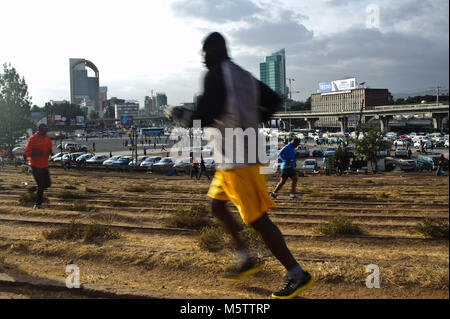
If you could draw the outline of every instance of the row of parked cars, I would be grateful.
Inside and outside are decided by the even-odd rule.
[[[136,163],[132,156],[122,155],[117,155],[110,157],[106,155],[95,155],[88,153],[77,152],[71,153],[65,152],[61,152],[49,158],[53,162],[74,163],[74,164],[83,163],[87,165],[92,165],[117,166],[138,166],[147,168],[156,167],[165,167],[186,168],[192,165],[191,159],[190,157],[179,159],[172,157],[148,156],[138,156]],[[213,158],[204,158],[206,168],[215,168],[215,163]]]
[[[333,156],[337,150],[337,147],[329,147],[324,150],[320,148],[315,148],[310,152],[307,146],[305,145],[299,145],[297,149],[296,150],[296,156],[306,158],[311,156],[314,157],[324,157]],[[347,147],[347,152],[349,152],[353,157],[354,155],[354,150],[351,146]]]
[[[406,171],[421,171],[426,170],[430,171],[432,170],[436,170],[439,161],[440,155],[419,155],[416,161],[412,159],[402,159],[397,162],[397,164],[401,170]],[[449,157],[447,152],[444,156],[444,165],[443,170],[447,172],[449,165]]]

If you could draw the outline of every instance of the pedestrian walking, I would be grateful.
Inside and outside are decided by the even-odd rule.
[[[42,209],[44,190],[51,186],[51,182],[48,165],[49,156],[53,155],[52,150],[52,143],[50,138],[47,134],[48,126],[44,124],[40,124],[37,132],[29,138],[26,144],[23,155],[28,158],[28,163],[31,168],[32,173],[37,185],[29,188],[28,191],[33,192],[37,190],[36,201],[33,209]]]
[[[292,180],[290,198],[295,199],[297,198],[296,193],[297,175],[295,170],[296,164],[296,149],[300,143],[300,140],[297,138],[293,138],[290,142],[281,149],[279,156],[281,158],[282,162],[280,166],[281,172],[281,180],[277,185],[274,191],[270,193],[271,197],[275,199],[277,198],[277,192],[280,191],[283,186],[290,177]]]
[[[443,170],[445,162],[445,159],[443,154],[441,154],[439,158],[436,172],[436,176],[445,176],[444,170]]]
[[[210,177],[207,171],[204,160],[202,154],[201,156],[200,167],[200,171],[197,177],[197,181],[198,180],[201,178],[202,174],[202,173],[206,173],[205,174],[209,181],[210,179]]]
[[[283,286],[279,291],[273,293],[272,297],[285,299],[292,298],[313,285],[314,281],[311,275],[301,267],[291,254],[280,231],[267,215],[267,211],[275,205],[267,192],[266,179],[260,172],[261,165],[250,162],[248,158],[251,148],[247,146],[244,150],[244,164],[234,160],[230,163],[216,161],[217,167],[207,195],[212,199],[212,212],[221,222],[224,228],[232,238],[237,250],[238,265],[230,268],[224,279],[231,281],[241,280],[260,271],[264,265],[251,256],[248,246],[239,233],[240,228],[226,207],[226,202],[231,201],[237,208],[245,224],[251,225],[261,236],[266,246],[288,271]],[[192,119],[201,120],[202,126],[213,126],[222,133],[221,145],[225,145],[225,128],[252,128],[258,133],[258,123],[266,121],[281,105],[281,98],[267,86],[232,61],[228,55],[224,38],[219,33],[213,32],[203,42],[204,63],[208,69],[204,82],[204,94],[198,98],[196,109],[192,111],[181,107],[171,107],[166,110],[167,117],[185,127],[192,127]],[[217,149],[222,157],[227,155],[223,147]]]
[[[144,156],[146,156],[147,155],[146,148],[144,145],[143,150]]]

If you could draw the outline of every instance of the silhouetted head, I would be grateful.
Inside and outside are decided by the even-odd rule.
[[[219,63],[224,60],[229,58],[227,51],[226,44],[225,40],[221,34],[217,32],[213,32],[207,36],[203,42],[202,50],[204,55],[204,63],[208,69]]]
[[[48,129],[46,124],[40,124],[38,128],[38,134],[43,135],[41,136],[45,136],[47,133]]]
[[[299,143],[300,145],[300,140],[297,138],[293,138],[291,141],[292,144],[294,148],[298,147]]]

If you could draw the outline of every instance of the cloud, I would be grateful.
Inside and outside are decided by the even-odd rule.
[[[263,12],[261,8],[251,1],[247,0],[233,0],[221,1],[199,0],[179,0],[172,3],[171,7],[175,15],[182,18],[190,17],[191,18],[197,18],[211,22],[220,23],[234,21],[239,21],[252,16],[255,14]]]

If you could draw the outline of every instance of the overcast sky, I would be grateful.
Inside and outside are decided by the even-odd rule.
[[[0,0],[1,7],[0,31],[0,63],[10,62],[26,80],[33,103],[42,106],[49,100],[69,100],[69,58],[84,58],[93,62],[100,70],[100,86],[108,86],[108,98],[115,97],[139,100],[142,108],[144,96],[153,92],[166,92],[170,106],[192,101],[194,94],[200,94],[205,69],[201,62],[200,50],[202,41],[209,32],[219,31],[226,37],[232,59],[259,79],[259,63],[264,62],[264,57],[282,48],[286,50],[286,77],[295,79],[292,90],[301,92],[293,95],[295,100],[304,100],[318,89],[318,83],[353,76],[373,88],[388,88],[392,93],[421,91],[438,85],[449,88],[449,0],[372,0],[368,1],[354,0],[171,0],[119,0],[100,1],[96,0]]]

